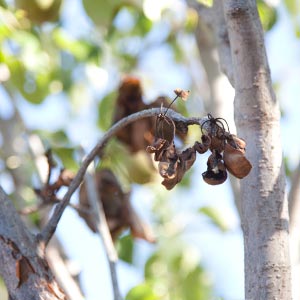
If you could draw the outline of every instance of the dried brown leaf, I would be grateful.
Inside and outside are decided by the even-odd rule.
[[[189,170],[195,161],[196,159],[196,152],[194,148],[193,147],[185,150],[178,156],[178,160],[176,162],[176,167],[174,175],[171,177],[165,177],[165,178],[162,182],[162,184],[169,190],[176,186],[175,185],[181,181],[183,177],[187,170]]]
[[[99,201],[102,201],[103,208],[107,221],[108,226],[113,240],[116,240],[121,232],[125,229],[132,226],[138,222],[131,218],[138,218],[130,202],[130,194],[123,191],[115,175],[108,169],[101,169],[96,172],[95,177],[98,193],[100,198]],[[80,197],[79,197],[81,206],[86,209],[90,209],[89,202],[87,196],[86,185],[83,183],[80,189]],[[91,230],[96,233],[96,230],[93,215],[80,211],[79,210],[79,215],[83,218]],[[144,240],[151,240],[149,236],[145,233]],[[133,229],[138,232],[137,225]],[[139,237],[143,238],[141,232]]]

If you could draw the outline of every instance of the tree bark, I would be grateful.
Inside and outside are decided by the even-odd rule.
[[[41,254],[37,254],[37,244],[34,237],[23,224],[12,203],[0,186],[0,274],[4,280],[9,294],[10,300],[58,300],[67,299],[58,286],[52,274],[46,261]]]
[[[263,32],[257,12],[256,1],[252,0],[224,0],[224,10],[230,42],[234,77],[235,99],[234,105],[235,111],[235,120],[237,127],[238,135],[247,141],[247,155],[253,166],[251,174],[241,181],[242,207],[242,225],[244,234],[245,260],[245,299],[291,299],[291,274],[289,256],[288,223],[289,221],[287,199],[285,191],[285,179],[280,138],[280,127],[279,122],[280,116],[279,105],[272,88],[269,68],[264,43]]]

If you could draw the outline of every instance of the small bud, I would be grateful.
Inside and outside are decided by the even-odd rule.
[[[178,88],[174,90],[174,93],[184,101],[186,101],[189,95],[190,91],[188,90],[183,90],[179,88]]]

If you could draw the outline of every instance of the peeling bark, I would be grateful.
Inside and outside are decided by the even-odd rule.
[[[60,289],[53,276],[46,261],[41,255],[37,253],[37,245],[34,237],[26,228],[19,217],[13,205],[1,187],[0,188],[0,273],[5,283],[11,300],[51,300],[61,300],[66,299],[65,295]]]
[[[279,105],[273,92],[268,63],[264,44],[263,31],[259,20],[255,0],[248,1],[224,0],[224,10],[229,36],[234,74],[235,100],[235,118],[238,134],[247,141],[247,155],[253,166],[253,170],[248,177],[241,181],[242,205],[242,225],[244,234],[245,256],[245,299],[291,299],[291,276],[288,241],[288,225],[289,221],[287,199],[285,191],[285,179],[280,138],[280,127],[279,122],[280,116]]]

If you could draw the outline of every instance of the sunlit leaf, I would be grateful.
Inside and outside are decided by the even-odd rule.
[[[33,131],[43,140],[48,142],[46,143],[50,145],[53,147],[63,147],[69,144],[69,140],[65,132],[66,131],[60,130],[52,132],[43,130],[35,130],[37,131]]]
[[[298,0],[284,0],[284,3],[288,11],[292,16],[296,16],[299,15],[300,9],[300,4]]]
[[[259,0],[258,2],[257,0],[257,5],[258,11],[262,25],[265,31],[267,31],[271,29],[276,22],[277,20],[277,13],[276,8],[273,7],[269,5],[265,2],[261,0]]]
[[[139,184],[143,184],[147,183],[152,180],[152,177],[154,173],[154,169],[152,163],[148,154],[144,152],[140,152],[133,154],[129,152],[125,145],[115,140],[111,140],[106,146],[105,150],[105,154],[101,161],[101,166],[111,168],[115,174],[117,174],[121,181],[125,184],[129,184],[134,182]]]
[[[125,300],[157,300],[162,299],[156,295],[153,291],[151,287],[146,283],[143,283],[131,289],[126,296]]]
[[[221,214],[216,208],[209,206],[204,206],[199,209],[199,212],[203,214],[209,218],[211,222],[217,226],[221,231],[226,231],[228,230],[228,226],[224,218]]]
[[[66,51],[70,52],[76,59],[81,60],[87,60],[87,59],[94,51],[95,46],[94,46],[86,41],[82,40],[77,40],[73,39],[64,31],[60,29],[55,29],[52,35],[54,40],[57,45],[57,46]],[[99,47],[97,47],[97,50],[99,50]]]
[[[100,1],[88,0],[82,0],[83,6],[87,14],[96,25],[105,27],[109,25],[112,21],[119,8],[120,2],[121,1],[115,0],[104,0]]]
[[[74,157],[74,148],[60,147],[56,147],[52,148],[53,153],[58,156],[59,159],[61,160],[63,167],[69,170],[73,171],[77,171],[79,166]]]
[[[62,2],[62,0],[50,0],[46,1],[36,0],[16,0],[15,3],[17,7],[22,9],[26,11],[28,17],[31,21],[39,24],[45,22],[50,22],[57,21],[58,17],[59,17],[59,13]]]
[[[131,264],[133,259],[133,256],[134,244],[132,236],[129,234],[118,239],[116,247],[117,247],[118,255],[119,258],[124,261]]]
[[[286,176],[289,178],[291,178],[292,173],[293,173],[290,166],[290,162],[288,157],[286,156],[285,155],[283,159],[285,170]]]
[[[101,129],[105,131],[109,129],[112,123],[114,108],[117,96],[117,92],[111,92],[102,99],[99,104],[98,109],[98,122],[97,120],[98,125]]]
[[[196,0],[197,2],[206,6],[211,7],[213,4],[213,0]]]

